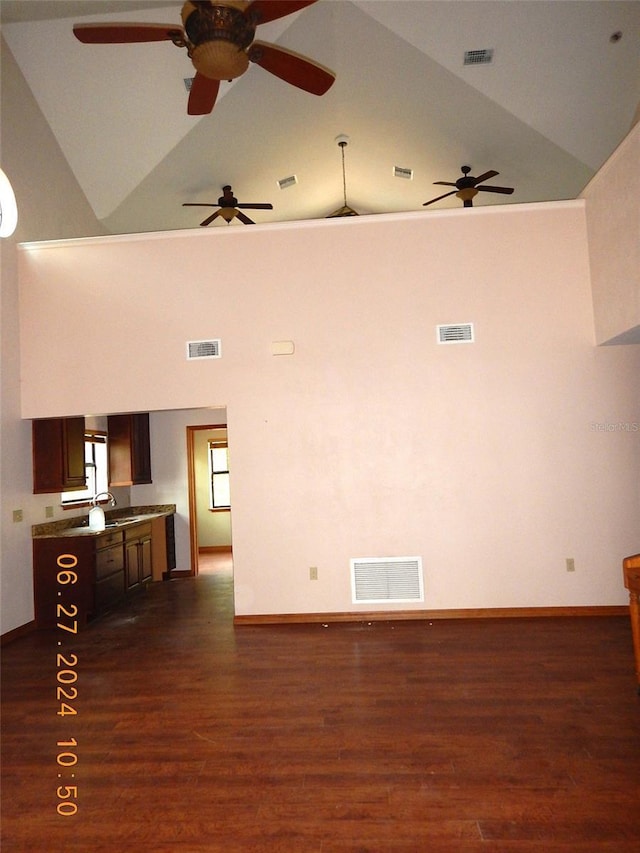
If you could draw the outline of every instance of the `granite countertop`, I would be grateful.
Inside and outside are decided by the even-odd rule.
[[[88,515],[76,516],[70,518],[36,525],[32,525],[32,538],[56,538],[77,536],[90,537],[125,528],[131,525],[151,520],[158,517],[174,514],[176,510],[176,504],[152,505],[121,508],[105,512],[105,516],[107,525],[104,531],[90,530],[88,526]]]

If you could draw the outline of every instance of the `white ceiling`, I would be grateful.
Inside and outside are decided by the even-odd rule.
[[[111,233],[195,228],[212,210],[182,207],[183,202],[216,202],[224,184],[231,184],[239,202],[271,202],[275,210],[247,212],[257,223],[322,218],[343,205],[342,153],[335,138],[345,133],[350,139],[345,151],[347,204],[362,214],[423,210],[422,203],[449,190],[432,184],[438,180],[456,181],[462,165],[469,164],[476,175],[493,168],[501,174],[487,183],[515,187],[513,196],[479,194],[475,205],[514,203],[575,198],[631,128],[640,100],[640,0],[334,0],[323,0],[295,14],[259,27],[256,36],[305,55],[334,70],[337,81],[324,97],[304,93],[255,66],[231,84],[224,84],[212,115],[188,117],[184,79],[194,75],[187,53],[168,42],[130,45],[83,45],[72,35],[72,24],[84,21],[136,21],[180,25],[180,3],[97,0],[1,0],[2,33],[94,211]],[[463,66],[464,50],[494,49],[492,65]],[[394,177],[393,166],[413,169],[413,180]],[[425,210],[461,206],[454,195]],[[296,174],[299,183],[281,191],[277,180]],[[613,43],[609,38],[619,30],[623,37]],[[210,227],[228,227],[219,219]]]

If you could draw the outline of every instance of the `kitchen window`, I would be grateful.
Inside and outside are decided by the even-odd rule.
[[[78,490],[65,492],[61,494],[61,502],[63,506],[81,506],[90,503],[96,494],[108,491],[108,468],[107,437],[106,433],[90,431],[86,433],[84,442],[85,456],[86,488]]]
[[[210,511],[230,509],[230,481],[228,448],[227,443],[222,441],[210,440],[208,444],[209,475],[210,487]]]

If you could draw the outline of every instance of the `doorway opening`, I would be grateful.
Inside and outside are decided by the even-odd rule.
[[[231,510],[229,483],[230,475],[228,462],[227,431],[226,423],[187,426],[187,445],[190,547],[191,555],[191,575],[198,576],[201,563],[203,571],[208,573],[223,568],[228,573],[232,568]]]

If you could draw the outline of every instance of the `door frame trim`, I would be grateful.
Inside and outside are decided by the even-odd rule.
[[[227,422],[220,424],[186,425],[187,458],[188,495],[189,513],[189,536],[191,560],[191,565],[189,576],[198,576],[198,546],[197,523],[197,508],[195,474],[195,433],[204,430],[227,429]]]

